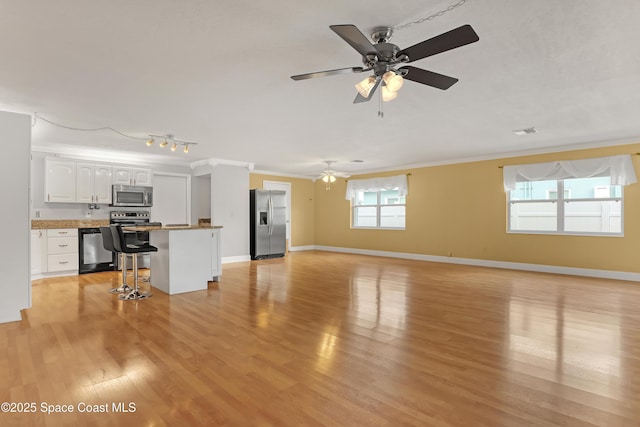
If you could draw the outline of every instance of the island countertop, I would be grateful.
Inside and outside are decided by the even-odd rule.
[[[153,231],[158,230],[162,231],[183,230],[192,230],[215,229],[219,229],[223,228],[222,226],[210,225],[171,225],[153,226],[138,225],[134,226],[124,226],[122,230],[131,231]]]

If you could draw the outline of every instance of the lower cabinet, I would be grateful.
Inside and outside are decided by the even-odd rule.
[[[31,230],[31,274],[34,275],[41,274],[46,268],[45,264],[46,260],[46,230]]]
[[[47,232],[46,244],[47,250],[47,273],[72,270],[78,270],[79,255],[78,252],[78,233],[77,229],[49,229]]]

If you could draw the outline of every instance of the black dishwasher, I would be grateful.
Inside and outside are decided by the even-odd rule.
[[[78,231],[79,245],[79,274],[106,271],[110,271],[115,269],[115,253],[104,249],[102,236],[99,228],[80,228]]]

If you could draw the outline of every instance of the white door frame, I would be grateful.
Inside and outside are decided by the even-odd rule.
[[[263,180],[263,189],[268,190],[286,190],[286,201],[287,205],[286,212],[286,238],[288,242],[288,246],[291,247],[291,183],[289,182],[272,181],[268,180]]]

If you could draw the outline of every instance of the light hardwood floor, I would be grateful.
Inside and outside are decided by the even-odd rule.
[[[32,309],[23,311],[23,322],[0,325],[0,401],[37,404],[36,413],[0,413],[0,425],[229,426],[295,426],[306,425],[367,426],[640,426],[640,284],[635,283],[322,252],[288,253],[287,258],[224,265],[221,281],[205,290],[170,297],[156,290],[150,300],[124,303],[106,291],[118,283],[118,274],[112,272],[34,281]],[[74,413],[42,414],[42,404],[72,404]],[[108,413],[81,413],[82,404],[107,405]],[[134,402],[136,412],[116,413],[113,404]]]

